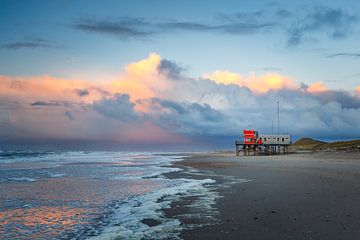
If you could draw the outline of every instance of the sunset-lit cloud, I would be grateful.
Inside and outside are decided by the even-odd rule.
[[[93,83],[88,81],[80,80],[62,79],[49,76],[23,77],[16,77],[0,76],[0,98],[9,97],[20,100],[33,101],[47,101],[50,99],[53,101],[77,101],[87,103],[89,103],[104,96],[105,91],[99,88]]]
[[[307,87],[307,91],[310,93],[315,94],[324,92],[329,91],[329,89],[324,83],[320,82],[316,82],[316,83],[311,84]]]
[[[308,85],[297,83],[293,78],[272,72],[261,75],[254,73],[244,75],[227,71],[218,71],[198,77],[184,76],[183,68],[172,61],[163,58],[154,52],[145,58],[126,65],[117,78],[110,82],[96,82],[83,79],[63,79],[50,76],[18,77],[0,76],[0,99],[2,103],[0,110],[0,139],[21,140],[42,139],[88,141],[112,141],[124,144],[142,143],[147,144],[187,144],[201,140],[230,141],[239,134],[242,128],[246,128],[251,123],[264,132],[268,132],[275,117],[276,102],[280,101],[281,107],[282,131],[290,131],[297,136],[316,135],[323,138],[335,138],[334,129],[342,128],[344,137],[351,137],[360,134],[360,128],[354,127],[351,123],[360,121],[360,86],[356,88],[356,96],[344,91],[332,90],[319,81]]]
[[[170,87],[169,81],[159,74],[158,67],[160,65],[161,59],[160,55],[155,53],[151,53],[147,58],[130,64],[126,65],[123,73],[119,78],[112,83],[110,88],[113,93],[118,92],[125,93],[129,94],[133,101],[141,99],[154,97],[162,91],[166,90]]]
[[[216,71],[210,74],[206,74],[202,77],[209,79],[218,83],[227,85],[232,84],[237,85],[241,87],[246,87],[250,89],[253,93],[258,94],[262,94],[266,93],[271,90],[290,89],[297,89],[299,86],[293,80],[288,77],[275,73],[269,73],[258,77],[255,73],[253,73],[245,77],[238,74],[227,71]]]
[[[358,98],[359,97],[360,99],[360,86],[357,86],[355,91]]]

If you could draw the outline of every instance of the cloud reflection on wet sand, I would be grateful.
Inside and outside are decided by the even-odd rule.
[[[39,180],[35,182],[9,182],[0,184],[0,202],[5,205],[0,205],[0,235],[5,238],[30,239],[46,239],[57,238],[61,236],[74,234],[76,229],[80,229],[87,225],[95,224],[97,219],[106,211],[106,206],[132,195],[143,194],[155,188],[158,183],[140,180],[138,181],[122,179],[116,180],[96,178],[78,177],[62,177],[60,178],[51,178]],[[95,167],[102,167],[100,164]]]
[[[4,237],[9,238],[15,237],[18,239],[25,239],[29,238],[33,239],[44,238],[54,238],[58,236],[59,232],[62,232],[72,226],[87,224],[87,217],[94,211],[90,209],[78,208],[72,208],[64,206],[41,206],[39,207],[21,209],[9,209],[0,213],[0,222],[3,224],[0,228],[0,232]]]

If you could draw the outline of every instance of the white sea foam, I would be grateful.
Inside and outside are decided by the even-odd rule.
[[[178,239],[180,231],[183,229],[178,219],[166,218],[161,210],[170,207],[171,202],[187,195],[192,196],[200,195],[207,199],[203,201],[201,207],[205,209],[208,208],[212,208],[216,198],[218,197],[215,192],[211,193],[205,185],[214,183],[215,181],[211,179],[196,180],[186,179],[180,179],[171,187],[152,192],[148,194],[130,199],[127,203],[121,204],[115,211],[111,218],[111,224],[105,227],[98,236],[88,238],[94,240],[130,239]],[[140,221],[144,219],[153,219],[159,222],[159,225],[150,227]]]
[[[162,167],[156,166],[158,167],[150,167],[152,166],[148,167],[147,166],[146,170],[142,167],[138,172],[134,171],[129,171],[129,173],[124,174],[115,176],[110,178],[111,179],[115,180],[124,179],[138,179],[153,178],[158,177],[166,173],[175,172],[182,170],[183,169],[178,168]]]
[[[66,176],[66,174],[64,173],[49,173],[49,176],[52,178],[60,178]]]
[[[18,181],[23,181],[32,182],[37,181],[37,179],[25,177],[12,177],[14,178],[9,178],[9,180]]]

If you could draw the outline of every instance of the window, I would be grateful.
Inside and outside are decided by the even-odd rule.
[[[282,142],[284,142],[284,137],[282,137]]]

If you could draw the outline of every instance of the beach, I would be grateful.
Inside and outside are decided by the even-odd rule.
[[[203,218],[193,217],[181,222],[185,225],[191,223],[196,227],[184,229],[179,236],[184,239],[360,239],[360,205],[358,204],[360,197],[360,152],[322,152],[320,153],[301,153],[288,155],[235,157],[233,153],[192,154],[173,165],[184,170],[180,172],[169,173],[168,177],[186,176],[191,172],[197,172],[197,178],[210,178],[216,180],[212,190],[219,194],[214,206],[215,220],[210,223],[202,224]],[[172,208],[164,210],[167,217],[174,218],[185,215],[192,211],[187,206],[189,201],[195,201],[189,197],[172,203]]]
[[[43,152],[17,151],[0,153],[0,239],[90,239],[94,240],[131,239],[360,239],[360,207],[358,203],[360,196],[360,163],[359,152],[338,152],[300,153],[284,155],[235,157],[233,152],[201,153],[103,152]]]

